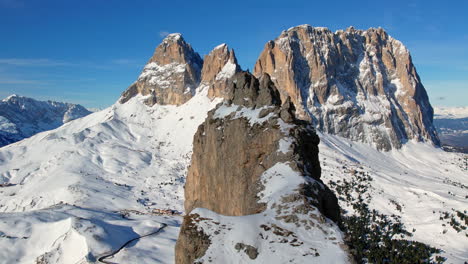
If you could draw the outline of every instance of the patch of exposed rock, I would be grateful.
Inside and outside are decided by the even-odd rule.
[[[328,230],[338,230],[337,225],[323,217],[340,221],[339,209],[336,197],[320,180],[320,166],[318,158],[318,147],[319,139],[308,122],[295,118],[295,107],[288,98],[282,102],[279,93],[267,73],[258,79],[246,72],[241,72],[234,75],[229,81],[224,94],[225,102],[210,111],[204,123],[200,125],[194,137],[192,160],[185,187],[185,208],[187,214],[176,247],[176,263],[192,263],[197,260],[225,261],[228,255],[233,254],[246,261],[254,258],[260,261],[265,261],[275,252],[270,243],[279,243],[276,247],[286,247],[286,251],[297,252],[305,260],[316,260],[316,251],[305,254],[323,236],[329,236]],[[248,234],[240,241],[235,237],[238,220],[246,228],[257,231]],[[314,230],[318,233],[315,241],[295,233]],[[339,245],[331,242],[322,244],[342,252]],[[209,238],[210,243],[196,244],[200,237]],[[244,221],[245,217],[253,217],[257,220]],[[274,231],[279,229],[284,230],[284,235]],[[271,191],[279,187],[280,193]],[[193,221],[195,213],[199,221]],[[261,226],[270,226],[267,230]]]
[[[433,117],[433,110],[429,102],[428,97],[414,66],[409,52],[403,44],[389,36],[383,29],[356,30],[351,27],[344,31],[332,32],[325,28],[314,28],[306,24],[285,31],[276,39],[267,43],[256,64],[254,71],[256,76],[260,76],[264,73],[270,74],[275,84],[279,87],[283,98],[289,96],[296,107],[298,117],[302,119],[311,119],[318,130],[374,145],[379,149],[388,150],[398,146],[410,139],[432,142],[437,145],[439,141],[432,123]]]

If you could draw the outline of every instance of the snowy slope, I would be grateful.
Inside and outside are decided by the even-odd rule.
[[[79,261],[94,261],[97,256],[117,247],[127,239],[143,234],[160,227],[161,221],[169,224],[162,236],[143,238],[147,241],[158,241],[158,250],[154,250],[154,245],[138,242],[131,248],[132,254],[121,253],[116,257],[128,260],[140,256],[138,263],[173,262],[173,247],[178,234],[179,216],[172,216],[168,219],[150,214],[153,209],[169,209],[181,212],[183,208],[183,183],[192,148],[193,136],[199,124],[205,119],[207,111],[214,107],[218,100],[211,101],[207,98],[205,89],[200,88],[199,93],[183,106],[155,106],[149,107],[141,102],[146,98],[138,96],[124,104],[117,103],[109,108],[68,123],[57,129],[37,134],[32,137],[0,149],[0,181],[4,187],[0,187],[0,218],[0,247],[10,249],[1,253],[0,263],[31,263],[39,257],[48,259],[52,263],[75,263]],[[130,215],[127,220],[122,215]],[[136,212],[144,214],[138,216]]]
[[[20,140],[26,138],[43,131],[54,129],[69,121],[85,116],[92,113],[80,105],[65,103],[50,101],[39,101],[29,98],[15,95],[11,95],[0,102],[0,147]]]
[[[457,216],[456,211],[460,211],[466,215],[468,207],[468,169],[466,163],[467,155],[456,153],[448,153],[429,144],[410,142],[404,145],[402,149],[388,152],[380,152],[366,145],[335,136],[320,133],[321,142],[320,147],[320,155],[322,170],[322,178],[326,184],[345,179],[352,179],[353,173],[361,171],[369,174],[372,178],[368,192],[371,196],[370,207],[388,215],[395,214],[401,216],[402,221],[410,231],[415,230],[411,239],[422,242],[446,251],[442,255],[448,259],[446,263],[462,263],[468,259],[468,230],[456,231],[449,223],[453,218],[463,226],[468,224]],[[351,213],[353,209],[341,200],[340,205]],[[449,217],[445,218],[447,212]]]

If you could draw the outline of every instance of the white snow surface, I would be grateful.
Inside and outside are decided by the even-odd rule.
[[[218,108],[215,112],[213,116],[215,118],[224,118],[227,116],[231,116],[230,120],[231,119],[245,118],[248,120],[250,125],[252,125],[256,123],[261,124],[269,120],[274,114],[273,112],[266,115],[267,116],[260,117],[261,110],[266,110],[270,107],[264,106],[259,108],[251,109],[246,107],[233,104],[231,105],[224,104]]]
[[[464,106],[466,107],[434,107],[434,118],[437,119],[451,119],[468,118],[468,106]]]
[[[402,221],[410,232],[415,228],[414,236],[408,239],[419,241],[441,249],[445,251],[442,255],[448,259],[446,263],[464,263],[468,258],[467,230],[458,233],[447,223],[450,219],[440,220],[441,212],[455,213],[452,209],[466,212],[468,208],[468,186],[467,169],[464,159],[468,158],[466,154],[446,152],[427,143],[419,143],[411,141],[404,145],[401,150],[393,150],[389,152],[380,152],[365,144],[351,141],[338,136],[320,133],[320,161],[322,169],[322,180],[327,184],[332,180],[337,181],[348,176],[344,171],[344,166],[348,169],[360,169],[368,172],[373,179],[371,183],[371,209],[375,209],[388,215],[394,214],[402,216]],[[403,207],[401,213],[390,200],[395,201]],[[352,213],[353,208],[344,208]]]
[[[169,225],[160,235],[141,239],[120,253],[112,261],[117,259],[129,263],[173,263],[173,249],[181,220],[179,216],[164,217],[152,215],[153,209],[169,209],[183,212],[183,187],[192,149],[193,136],[200,123],[206,118],[207,112],[220,101],[207,99],[205,88],[201,87],[196,95],[186,104],[179,106],[146,106],[142,101],[146,98],[138,96],[123,104],[117,103],[111,107],[66,124],[57,129],[41,133],[22,141],[0,148],[0,248],[0,263],[32,263],[39,258],[45,259],[51,263],[82,263],[95,261],[99,255],[118,248],[127,240],[158,229],[163,222]],[[122,218],[121,214],[130,210],[130,219]]]
[[[236,72],[238,65],[231,61],[228,61],[223,67],[219,73],[217,74],[215,79],[218,80],[225,80],[231,78]]]
[[[186,72],[186,64],[182,64],[175,62],[168,64],[164,65],[160,65],[155,62],[151,62],[146,65],[138,78],[139,81],[147,80],[148,83],[152,85],[156,85],[160,88],[167,89],[171,87],[171,86],[175,84],[175,80],[173,77],[174,74],[180,74]]]

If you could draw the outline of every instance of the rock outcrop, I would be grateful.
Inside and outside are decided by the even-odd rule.
[[[321,168],[318,159],[318,147],[319,139],[308,122],[295,118],[295,107],[288,98],[282,102],[278,91],[268,75],[264,74],[258,79],[246,72],[239,72],[230,79],[223,95],[225,101],[210,112],[204,123],[200,125],[194,137],[193,155],[185,186],[185,207],[187,215],[184,220],[176,247],[176,263],[192,263],[196,260],[209,260],[215,263],[225,263],[233,253],[241,260],[267,261],[279,249],[292,253],[279,258],[285,261],[294,258],[309,261],[315,260],[321,254],[326,258],[329,251],[315,252],[325,248],[333,248],[337,255],[346,258],[339,246],[340,239],[337,225],[323,217],[325,216],[338,222],[340,218],[336,196],[320,181]],[[322,237],[331,235],[328,231],[322,232],[326,224],[326,230],[334,230],[334,243]],[[315,242],[299,233],[316,234]],[[316,244],[322,238],[327,242]],[[245,235],[243,229],[251,231]]]
[[[145,103],[151,106],[157,103],[163,105],[167,104],[180,105],[192,98],[200,82],[203,61],[199,55],[192,48],[190,44],[186,43],[181,34],[176,33],[168,35],[156,49],[153,55],[147,63],[137,81],[130,86],[122,95],[120,102],[125,103],[135,95],[140,94],[148,97]]]
[[[399,147],[408,140],[429,141],[439,145],[439,140],[432,124],[433,110],[429,102],[428,97],[414,66],[409,52],[401,42],[392,38],[382,29],[356,30],[351,27],[344,31],[332,32],[325,28],[315,28],[304,24],[282,32],[278,38],[267,43],[255,66],[254,72],[257,77],[265,73],[270,74],[274,82],[279,88],[283,98],[290,96],[297,109],[297,116],[302,119],[310,119],[319,130],[374,145],[379,149],[388,150],[394,147]]]
[[[226,98],[227,95],[225,94],[229,80],[233,75],[241,70],[240,66],[238,65],[237,60],[235,56],[234,50],[230,50],[226,44],[221,44],[213,49],[209,54],[205,56],[204,61],[204,66],[202,72],[202,83],[209,86],[208,95],[211,98],[217,97],[222,98]]]

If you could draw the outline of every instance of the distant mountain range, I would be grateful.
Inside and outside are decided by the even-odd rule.
[[[54,129],[70,121],[92,113],[81,105],[66,103],[51,101],[39,101],[34,99],[16,95],[12,95],[0,101],[0,147],[10,144],[44,131]]]
[[[441,143],[444,149],[451,151],[458,151],[468,153],[468,107],[436,107],[435,109],[434,124],[438,132]]]

